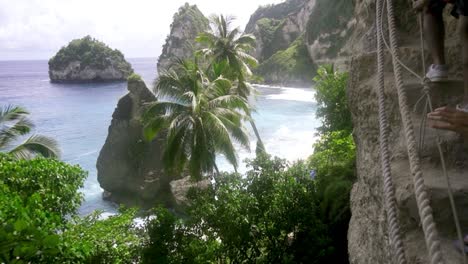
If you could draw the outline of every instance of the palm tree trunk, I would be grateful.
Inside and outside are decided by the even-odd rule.
[[[250,120],[250,123],[255,134],[257,138],[256,155],[266,153],[266,150],[257,128],[253,120]]]

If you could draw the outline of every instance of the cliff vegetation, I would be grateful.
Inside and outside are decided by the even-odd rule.
[[[89,68],[97,70],[104,70],[111,67],[121,72],[126,76],[130,75],[133,71],[132,67],[125,59],[123,54],[119,50],[111,48],[102,42],[89,36],[82,37],[84,38],[72,40],[66,47],[62,47],[49,61],[49,67],[50,71],[58,71],[65,70],[72,62],[79,62],[79,69],[82,70]]]

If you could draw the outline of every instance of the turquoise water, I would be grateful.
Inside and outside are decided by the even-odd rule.
[[[94,84],[54,84],[49,82],[47,61],[43,61],[0,61],[0,106],[11,104],[24,106],[32,113],[31,117],[36,125],[35,132],[53,137],[58,141],[63,152],[63,160],[70,163],[78,164],[90,173],[82,191],[85,195],[85,201],[80,209],[80,214],[88,214],[97,208],[109,212],[115,212],[115,205],[101,200],[102,191],[96,179],[96,161],[100,150],[105,141],[112,114],[120,97],[126,94],[126,83]],[[313,90],[309,88],[292,88],[261,86],[256,86],[260,93],[256,100],[257,111],[254,115],[259,131],[269,153],[293,161],[297,159],[304,158],[311,154],[315,131],[320,122],[315,117],[315,104],[313,100]],[[150,86],[156,77],[155,58],[144,58],[142,59],[129,59],[136,72],[142,76],[146,83]],[[239,150],[239,160],[254,156],[255,139],[251,132],[252,151]],[[219,167],[223,170],[233,170],[220,156]],[[241,172],[246,169],[242,165]]]

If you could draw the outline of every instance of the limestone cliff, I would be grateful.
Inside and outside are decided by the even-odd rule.
[[[133,73],[132,67],[125,59],[123,54],[117,49],[113,50],[103,43],[86,35],[84,38],[71,41],[67,46],[60,49],[49,61],[49,77],[52,82],[96,82],[119,81],[125,81],[129,75]]]
[[[264,78],[267,83],[308,85],[311,81],[314,67],[312,61],[308,55],[304,37],[306,26],[311,12],[315,4],[315,0],[311,1],[307,0],[289,0],[282,3],[275,5],[262,6],[252,15],[246,27],[245,32],[253,34],[257,40],[256,50],[254,55],[259,61],[261,65],[254,72]]]
[[[209,25],[209,21],[201,12],[196,5],[189,5],[187,2],[185,5],[179,8],[178,12],[174,15],[173,22],[170,27],[170,33],[166,39],[166,42],[163,47],[162,53],[158,59],[157,66],[158,72],[160,72],[168,67],[171,63],[171,59],[178,58],[186,58],[192,56],[195,49],[196,49],[197,45],[194,41],[198,34],[208,29]]]
[[[351,195],[351,205],[352,215],[348,235],[350,263],[393,263],[393,255],[390,249],[382,189],[382,181],[379,157],[379,142],[378,109],[376,88],[375,0],[370,0],[333,2],[333,8],[324,1],[317,0],[316,8],[322,7],[321,12],[313,10],[307,31],[307,45],[313,60],[321,62],[334,62],[340,65],[342,69],[350,71],[350,82],[348,88],[348,97],[354,125],[354,136],[357,147],[357,171],[358,179],[353,188]],[[429,263],[426,247],[416,207],[412,178],[409,169],[405,138],[401,122],[390,55],[387,52],[385,62],[387,110],[390,122],[390,139],[393,180],[396,187],[396,196],[405,252],[409,263]],[[455,234],[447,193],[435,143],[438,136],[434,130],[427,128],[421,154],[424,177],[440,236],[445,263],[460,263],[460,255],[454,248],[452,244]],[[447,157],[449,174],[453,182],[455,200],[459,209],[462,227],[466,227],[468,222],[467,205],[468,182],[466,178],[467,166],[467,152],[456,133],[445,132],[440,134],[444,153]],[[400,40],[400,52],[403,62],[416,71],[421,72],[421,62],[418,29],[415,15],[411,10],[408,1],[398,0],[395,2]],[[454,105],[462,99],[462,85],[457,81],[431,86],[434,106]],[[447,16],[447,58],[450,65],[450,73],[453,79],[460,77],[461,64],[455,30],[455,20]],[[410,106],[418,110],[412,115],[417,135],[420,127],[423,107],[415,105],[421,95],[421,87],[408,73],[404,72],[404,78]],[[326,25],[316,19],[327,19],[326,15],[334,17],[336,23]],[[313,29],[316,22],[317,28]]]
[[[151,142],[145,142],[143,135],[143,129],[140,119],[144,108],[144,104],[156,100],[155,96],[148,90],[144,82],[138,78],[130,78],[128,82],[128,87],[129,93],[120,99],[112,117],[108,135],[105,143],[100,152],[97,163],[98,180],[102,188],[110,194],[110,199],[119,203],[132,204],[143,204],[157,200],[167,203],[172,203],[169,188],[170,178],[166,175],[162,173],[161,156],[161,144],[159,137]]]

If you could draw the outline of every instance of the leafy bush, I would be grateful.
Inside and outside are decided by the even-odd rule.
[[[76,211],[82,200],[82,194],[78,192],[87,174],[77,166],[72,166],[60,161],[38,157],[32,160],[16,160],[6,154],[0,154],[0,229],[0,263],[130,263],[137,259],[139,245],[144,237],[139,234],[137,230],[133,228],[134,210],[99,221],[99,213],[83,218],[75,217]]]
[[[329,235],[332,241],[332,246],[337,250],[330,260],[333,263],[348,263],[347,243],[347,234],[349,222],[351,216],[350,205],[350,193],[356,177],[356,149],[352,135],[352,125],[350,113],[347,106],[346,95],[347,74],[335,72],[333,66],[327,65],[319,68],[317,75],[314,79],[316,83],[315,88],[316,92],[315,97],[318,104],[317,116],[322,118],[322,126],[319,130],[320,139],[314,145],[314,154],[308,158],[309,167],[314,171],[321,217],[327,224],[330,231]]]
[[[144,263],[185,263],[189,260],[194,263],[322,263],[335,252],[330,244],[327,227],[320,219],[320,211],[317,205],[315,183],[309,176],[309,171],[303,162],[289,167],[285,161],[277,158],[273,159],[266,156],[262,156],[249,163],[252,168],[245,178],[237,174],[224,174],[218,179],[214,189],[192,190],[190,194],[191,204],[187,210],[187,217],[183,220],[162,209],[157,209],[155,218],[148,221],[149,243],[145,251]]]
[[[72,40],[66,47],[62,47],[55,56],[52,57],[49,61],[49,69],[60,70],[66,68],[71,62],[76,61],[81,62],[80,67],[82,69],[89,67],[100,69],[104,69],[110,66],[129,74],[133,72],[131,65],[126,61],[122,52],[116,49],[113,50],[104,43],[89,36],[82,37],[84,38]]]
[[[137,212],[134,208],[130,210],[121,210],[119,214],[103,219],[101,212],[95,212],[88,216],[82,218],[76,217],[68,223],[66,229],[61,236],[62,240],[61,245],[67,249],[67,254],[60,255],[61,261],[69,261],[72,263],[80,262],[93,263],[134,263],[138,262],[141,252],[141,247],[144,236],[135,225],[134,220]]]
[[[318,118],[322,118],[322,125],[318,130],[321,132],[326,132],[343,130],[351,133],[353,125],[350,112],[348,109],[346,93],[346,89],[348,78],[348,74],[335,71],[333,65],[323,65],[317,70],[317,74],[314,78],[315,84],[315,96],[318,106],[316,114]]]
[[[64,216],[69,214],[73,214],[80,205],[83,199],[83,195],[76,191],[82,187],[87,175],[79,166],[72,166],[57,160],[41,158],[36,158],[32,160],[16,160],[4,154],[0,154],[0,183],[7,185],[10,190],[19,195],[22,199],[26,199],[34,194],[40,195],[42,204],[46,210]]]

